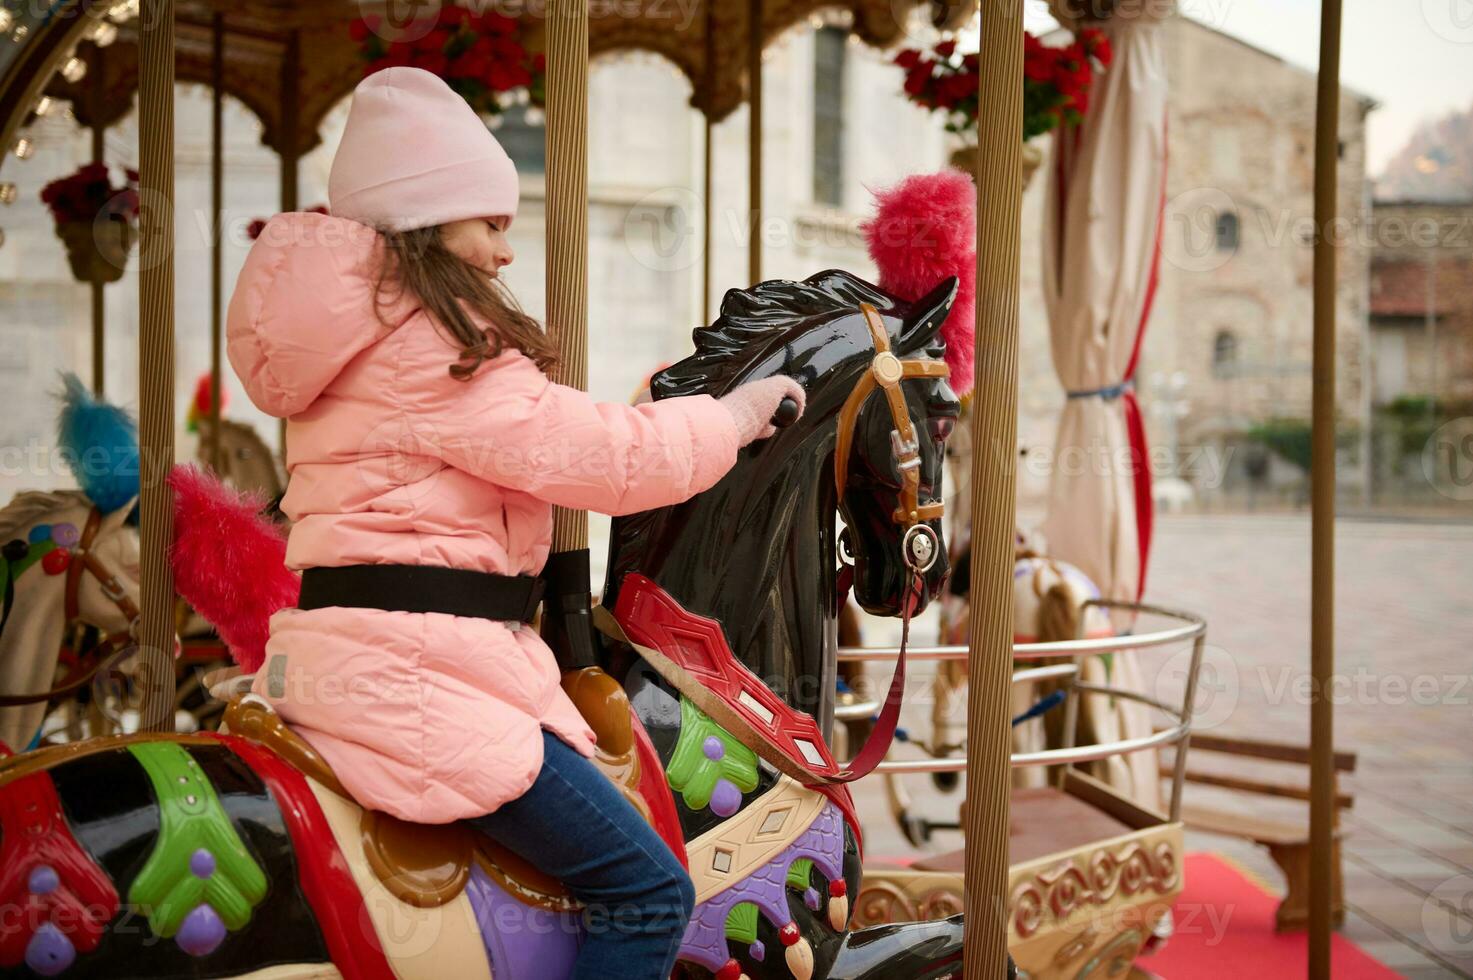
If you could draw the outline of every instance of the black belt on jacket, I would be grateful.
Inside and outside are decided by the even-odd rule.
[[[421,565],[374,564],[331,567],[314,567],[303,570],[298,608],[306,610],[328,607],[352,607],[416,613],[441,613],[458,616],[531,623],[545,590],[542,578],[527,576],[506,576],[464,569]]]

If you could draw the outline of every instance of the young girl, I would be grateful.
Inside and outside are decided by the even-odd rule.
[[[513,164],[474,112],[437,77],[417,69],[391,67],[358,86],[329,180],[330,215],[287,213],[271,220],[248,256],[229,307],[228,356],[256,406],[287,421],[289,486],[281,507],[293,521],[287,563],[304,571],[301,603],[272,617],[266,664],[254,688],[323,755],[358,802],[411,821],[437,823],[469,818],[489,835],[563,882],[590,909],[575,978],[667,978],[694,900],[691,881],[666,845],[591,763],[594,735],[562,690],[554,656],[531,627],[535,580],[549,554],[553,504],[619,515],[678,503],[714,485],[733,465],[738,447],[771,434],[770,420],[784,396],[803,404],[803,388],[784,376],[747,384],[719,400],[703,395],[632,407],[599,403],[544,376],[555,356],[546,335],[507,295],[497,275],[514,257],[505,235],[517,209],[518,181]]]

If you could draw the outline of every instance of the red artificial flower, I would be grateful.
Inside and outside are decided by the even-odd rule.
[[[247,235],[253,241],[257,240],[263,231],[267,223],[265,219],[258,218],[251,221],[247,228]]]
[[[904,69],[908,70],[913,68],[921,61],[922,55],[921,51],[914,49],[906,49],[899,52],[894,59],[894,64]]]
[[[949,39],[940,43],[935,46],[935,52],[943,58],[949,58],[954,54],[956,47],[956,41],[953,39]]]
[[[532,68],[534,72],[541,73],[545,71],[546,63],[546,57],[544,53],[538,52],[532,56]]]

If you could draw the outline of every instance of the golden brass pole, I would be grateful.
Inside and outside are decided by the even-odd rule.
[[[211,349],[210,370],[211,384],[209,460],[211,469],[218,473],[221,469],[221,406],[223,393],[221,372],[223,283],[222,259],[223,175],[223,105],[224,15],[217,12],[212,17],[212,52],[211,75],[212,97],[211,124]]]
[[[280,100],[280,124],[281,128],[279,153],[280,171],[279,209],[282,213],[298,211],[299,175],[299,124],[298,91],[300,75],[300,31],[294,30],[288,35],[282,59],[279,90]],[[279,424],[279,443],[281,459],[285,462],[287,450],[287,422],[283,418]]]
[[[1023,0],[1001,0],[986,7],[981,30],[978,145],[979,158],[990,162],[978,172],[977,241],[976,382],[973,405],[972,492],[973,529],[967,746],[966,891],[965,975],[977,977],[1004,977],[1007,958],[1008,842],[1012,597],[1015,479],[1013,465],[1017,418],[1021,191],[1021,137],[1023,58]]]
[[[713,193],[713,146],[714,126],[711,116],[711,105],[715,88],[715,33],[714,0],[705,0],[705,37],[704,41],[706,102],[703,112],[703,185],[702,196],[703,206],[702,229],[702,304],[700,322],[705,324],[711,316],[711,306],[713,261],[712,250],[714,210]]]
[[[138,123],[142,210],[140,234],[139,415],[141,498],[140,551],[141,567],[138,682],[141,688],[141,728],[149,732],[173,729],[174,588],[167,553],[172,537],[172,495],[164,479],[174,460],[174,274],[173,253],[174,157],[173,140],[174,72],[174,0],[144,0],[140,19]]]
[[[748,51],[749,147],[749,233],[748,246],[749,280],[752,285],[760,282],[762,277],[762,178],[763,174],[762,157],[763,78],[762,67],[763,33],[762,28],[763,0],[749,0],[748,13]]]
[[[1311,667],[1313,695],[1310,708],[1311,777],[1310,796],[1310,916],[1309,977],[1324,980],[1330,977],[1334,860],[1334,754],[1333,706],[1328,694],[1334,670],[1334,590],[1336,309],[1337,246],[1330,234],[1337,215],[1338,151],[1342,0],[1323,0],[1316,110],[1315,176],[1314,203],[1317,232],[1313,265],[1313,313],[1311,599]]]
[[[588,348],[587,327],[587,170],[588,15],[586,0],[551,0],[548,7],[546,85],[546,279],[548,328],[557,341],[561,363],[557,378],[563,384],[586,389]],[[555,508],[552,554],[587,548],[588,526],[586,511]]]
[[[94,280],[90,285],[92,340],[92,387],[94,396],[100,398],[104,395],[105,381],[105,302],[104,283]],[[92,145],[92,160],[96,163],[105,163],[105,128],[100,122],[94,121],[91,127]]]

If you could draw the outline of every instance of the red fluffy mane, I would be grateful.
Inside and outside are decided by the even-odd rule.
[[[177,591],[215,628],[237,664],[249,673],[257,671],[264,661],[269,617],[277,610],[298,603],[300,578],[285,566],[286,541],[279,529],[259,513],[263,501],[229,488],[214,477],[193,466],[176,466],[168,478],[174,493],[174,541],[169,553]]]
[[[959,282],[957,296],[940,333],[947,344],[945,358],[951,369],[951,385],[960,396],[972,390],[974,377],[976,188],[968,175],[951,168],[940,173],[912,175],[891,188],[875,190],[876,215],[862,225],[871,258],[878,266],[881,287],[906,300],[920,299],[945,278],[955,275]]]

